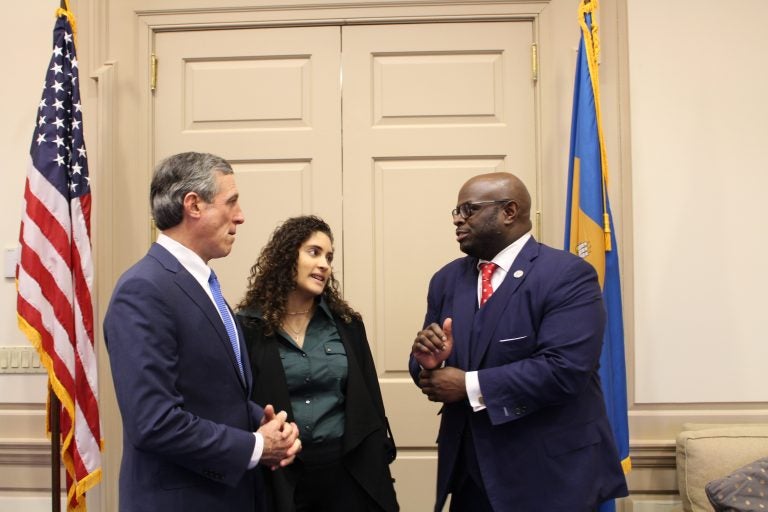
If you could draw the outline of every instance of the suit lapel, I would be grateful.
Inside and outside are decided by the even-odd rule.
[[[230,310],[233,320],[237,330],[241,356],[243,365],[243,370],[245,381],[245,387],[248,395],[250,396],[252,388],[252,374],[249,362],[249,358],[243,330],[236,314],[227,306]],[[231,355],[234,364],[237,365],[235,358],[234,351]],[[237,372],[239,376],[239,370],[236,365]]]
[[[243,346],[243,335],[237,320],[235,322],[240,340],[241,355],[243,359],[246,382],[241,378],[234,352],[222,320],[215,306],[205,291],[189,272],[181,265],[179,261],[164,248],[158,244],[153,244],[150,249],[150,254],[157,259],[168,271],[173,273],[176,284],[185,292],[201,311],[216,332],[224,349],[229,356],[232,367],[244,388],[249,390],[250,382],[250,371],[246,369],[247,363],[246,352]]]
[[[481,309],[480,314],[482,315],[479,333],[472,346],[471,361],[474,369],[478,369],[489,346],[500,318],[511,313],[508,309],[514,295],[525,280],[533,266],[539,250],[538,244],[532,236],[515,259],[503,282]]]
[[[465,369],[469,368],[473,322],[477,309],[477,259],[469,257],[464,260],[464,269],[457,277],[457,283],[455,291],[453,310],[453,326],[454,348],[459,368]]]

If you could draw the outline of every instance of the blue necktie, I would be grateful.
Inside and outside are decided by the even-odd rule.
[[[219,312],[221,316],[232,346],[240,373],[241,377],[245,378],[238,340],[234,323],[221,291],[220,285],[216,276],[212,269],[208,281],[211,292]]]

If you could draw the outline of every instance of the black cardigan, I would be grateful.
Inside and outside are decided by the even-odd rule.
[[[389,457],[386,418],[380,389],[374,364],[363,323],[357,319],[348,324],[333,314],[334,321],[347,353],[348,361],[348,373],[345,406],[345,432],[342,439],[343,463],[350,473],[383,511],[392,512],[399,510],[388,462]],[[272,404],[276,411],[286,410],[289,421],[294,421],[288,389],[278,348],[277,334],[268,337],[264,333],[265,324],[263,320],[246,311],[238,313],[243,329],[253,375],[253,387],[252,400],[261,405]],[[263,473],[275,510],[281,512],[289,512],[295,510],[293,497],[296,481],[295,467],[303,464],[298,456],[292,465],[273,471],[263,467]]]

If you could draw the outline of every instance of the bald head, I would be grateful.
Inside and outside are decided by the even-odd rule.
[[[475,176],[469,179],[463,186],[458,196],[466,189],[472,189],[484,194],[490,194],[494,200],[505,199],[516,201],[518,208],[518,220],[527,221],[529,225],[526,231],[530,229],[530,220],[531,198],[526,186],[517,176],[507,172],[495,172]]]
[[[513,174],[504,172],[496,172],[474,176],[468,180],[460,189],[456,206],[466,203],[472,205],[471,215],[465,218],[461,215],[454,216],[457,236],[462,251],[473,256],[490,260],[501,250],[529,231],[532,225],[530,218],[531,197],[524,183]]]

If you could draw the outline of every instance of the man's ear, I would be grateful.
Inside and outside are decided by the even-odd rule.
[[[188,192],[184,197],[183,203],[184,211],[185,215],[188,215],[194,218],[198,218],[201,213],[201,207],[202,199],[197,193],[193,192]]]
[[[520,208],[516,201],[512,200],[505,205],[503,209],[505,217],[504,219],[505,223],[512,223],[518,219]]]

